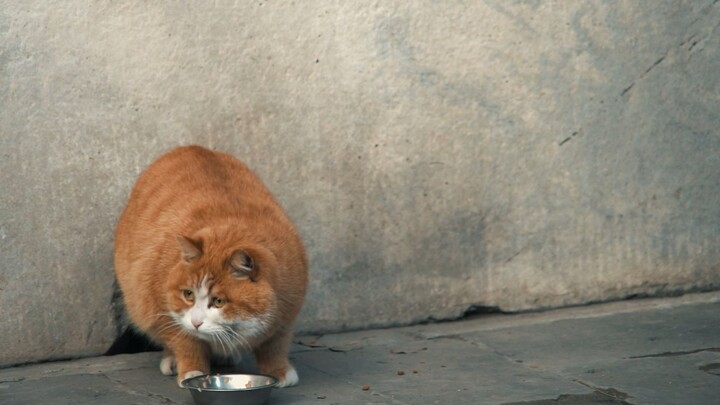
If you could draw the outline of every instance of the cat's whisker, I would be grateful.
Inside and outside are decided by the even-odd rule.
[[[168,320],[167,322],[163,323],[161,327],[154,333],[160,334],[165,332],[176,326],[181,329],[182,329],[182,327],[177,321],[173,320]]]
[[[236,353],[238,352],[238,348],[236,344],[233,344],[233,336],[229,334],[227,328],[223,328],[219,333],[219,335],[223,341],[227,344],[228,349],[229,348],[228,352],[225,352],[226,356],[232,356]]]
[[[168,312],[164,312],[162,313],[149,315],[145,317],[145,321],[153,320],[153,324],[164,317],[167,317],[172,319],[172,313]]]
[[[174,325],[175,323],[175,322],[171,320],[167,320],[165,321],[160,323],[159,322],[157,326],[164,327],[168,325]]]
[[[225,332],[223,333],[224,341],[225,339],[230,350],[229,351],[228,356],[232,356],[239,351],[237,345],[233,344],[232,337]]]
[[[250,347],[249,343],[245,337],[236,332],[233,334],[228,334],[229,337],[234,341],[238,343],[242,348],[246,349],[250,348]]]
[[[153,322],[156,329],[154,333],[160,333],[166,330],[168,326],[176,323],[171,314],[172,313],[164,313],[152,315],[148,316],[155,319]],[[161,319],[164,317],[169,319]],[[156,328],[160,328],[159,330]]]
[[[225,327],[225,331],[228,337],[238,344],[242,349],[249,351],[251,350],[251,346],[245,337],[236,331],[229,327]]]
[[[227,350],[224,337],[222,331],[218,331],[217,333],[213,334],[213,338],[217,340],[218,344],[219,343],[224,355],[227,356]]]
[[[232,345],[231,345],[234,349],[235,353],[236,352],[240,350],[236,344],[232,344],[236,340],[235,337],[235,332],[230,329],[224,329],[223,331],[224,335],[226,338]]]

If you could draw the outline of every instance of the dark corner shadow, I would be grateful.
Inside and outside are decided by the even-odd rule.
[[[149,340],[150,339],[145,335],[136,331],[131,327],[127,327],[123,333],[116,339],[108,350],[103,354],[106,356],[110,356],[122,354],[131,354],[144,352],[159,351],[163,349]]]

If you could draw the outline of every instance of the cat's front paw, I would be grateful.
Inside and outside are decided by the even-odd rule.
[[[176,361],[175,357],[171,355],[172,356],[167,356],[162,358],[160,362],[160,369],[162,374],[168,376],[176,374]]]
[[[297,385],[299,382],[299,377],[294,367],[290,365],[285,373],[283,378],[280,378],[280,380],[276,387],[281,388],[293,386]]]
[[[193,370],[185,373],[182,377],[179,374],[178,377],[177,382],[179,387],[183,388],[182,383],[182,381],[198,376],[206,374],[205,372],[197,370]]]

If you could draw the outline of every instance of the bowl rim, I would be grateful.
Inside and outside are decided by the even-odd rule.
[[[266,389],[275,387],[279,382],[277,378],[269,375],[261,374],[237,373],[211,373],[197,376],[182,380],[181,383],[182,387],[186,389],[203,392],[205,391],[216,392],[243,392]],[[268,384],[246,388],[227,389],[217,388],[202,388],[188,385],[191,381],[215,376],[243,376],[264,377],[269,378],[272,382]]]

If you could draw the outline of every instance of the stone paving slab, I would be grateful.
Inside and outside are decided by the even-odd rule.
[[[591,373],[587,373],[581,377],[583,382],[593,387],[612,387],[618,392],[627,394],[626,401],[636,405],[675,404],[720,404],[720,377],[702,369],[711,366],[720,366],[720,353],[703,351],[691,354],[666,357],[659,357],[636,359],[628,361],[609,361],[596,363]]]
[[[658,300],[640,300],[531,314],[486,316],[463,321],[318,336],[298,337],[290,355],[301,377],[300,386],[273,391],[271,404],[495,404],[499,405],[604,404],[626,405],[661,404],[711,404],[720,394],[720,293],[708,293]],[[173,378],[161,375],[158,369],[160,353],[152,352],[31,365],[0,370],[0,404],[193,404],[189,393],[177,387]],[[238,371],[253,371],[254,363],[249,359],[238,367]]]
[[[536,325],[523,325],[490,331],[472,332],[460,335],[467,339],[495,347],[509,357],[546,368],[561,371],[566,367],[583,364],[590,366],[593,362],[611,359],[620,360],[666,353],[679,353],[718,346],[720,334],[720,318],[717,305],[700,305],[693,307],[691,312],[687,307],[672,308],[660,311],[649,311],[619,314],[601,318],[569,319]]]
[[[346,381],[358,390],[364,385],[370,385],[372,393],[405,404],[419,403],[440,404],[451,402],[455,404],[477,404],[479,399],[496,404],[504,400],[527,398],[528,391],[537,395],[551,395],[558,391],[565,392],[582,392],[588,389],[562,378],[518,365],[497,354],[492,349],[476,346],[457,339],[436,339],[432,340],[411,340],[395,345],[375,345],[368,343],[361,349],[344,352],[332,352],[319,356],[314,352],[304,352],[295,356],[299,363],[312,365],[331,375],[343,375]]]

